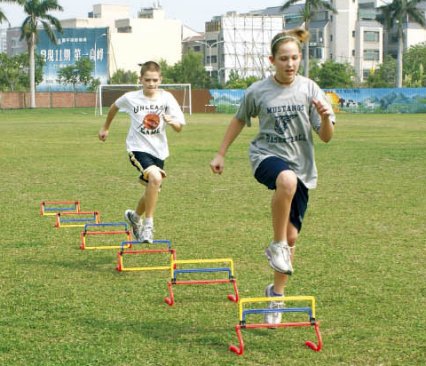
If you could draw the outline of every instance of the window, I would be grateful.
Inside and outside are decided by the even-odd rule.
[[[353,48],[352,52],[352,56],[355,56],[355,50]]]
[[[370,75],[371,71],[370,69],[363,69],[363,79],[368,79],[369,75]]]
[[[379,58],[380,54],[379,50],[371,49],[366,49],[368,50],[364,50],[363,56],[364,60],[369,61],[379,61]]]
[[[354,31],[352,31],[352,37],[355,38],[356,36],[356,32]]]
[[[364,40],[367,42],[379,42],[379,32],[371,31],[365,31],[364,34]]]

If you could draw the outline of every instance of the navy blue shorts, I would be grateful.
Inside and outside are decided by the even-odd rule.
[[[255,172],[255,177],[258,182],[265,185],[271,190],[276,190],[276,179],[281,172],[287,170],[291,170],[287,162],[280,158],[276,157],[269,157],[263,160]],[[307,208],[309,197],[308,189],[298,178],[296,191],[292,201],[290,213],[290,221],[297,229],[300,233],[304,216]]]
[[[147,183],[148,182],[144,177],[144,170],[150,166],[154,165],[158,167],[163,170],[164,168],[164,161],[150,154],[143,152],[135,151],[128,153],[131,164],[141,173],[140,178],[143,182]]]

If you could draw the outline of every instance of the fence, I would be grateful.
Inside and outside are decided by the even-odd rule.
[[[328,89],[324,90],[336,112],[367,113],[426,113],[426,88],[379,88],[375,89],[369,88],[363,89]],[[235,113],[240,104],[244,94],[244,90],[238,90],[232,89],[228,90],[218,89],[212,89],[210,92],[212,98],[209,104],[214,106],[216,112],[227,113]]]
[[[336,112],[367,113],[426,113],[426,88],[385,88],[375,89],[326,89],[325,91]],[[192,105],[193,113],[217,112],[222,113],[236,113],[244,94],[244,90],[236,89],[194,89],[192,93]],[[96,107],[96,93],[49,92],[36,93],[36,107],[47,108]],[[0,109],[17,109],[30,107],[30,93],[6,92],[0,92]],[[108,100],[105,106],[109,106],[112,101]]]
[[[95,93],[84,93],[62,92],[36,92],[36,106],[40,108],[62,108],[85,107],[95,107],[96,97]],[[0,109],[17,109],[30,108],[31,104],[30,93],[18,92],[0,92]]]

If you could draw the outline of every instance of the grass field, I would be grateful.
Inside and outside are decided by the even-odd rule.
[[[39,204],[42,200],[79,199],[84,210],[99,210],[103,221],[122,221],[124,209],[134,207],[141,190],[134,169],[127,161],[124,142],[129,123],[125,114],[117,116],[106,144],[97,141],[97,132],[104,120],[88,109],[64,110],[0,111],[0,237],[2,256],[0,271],[0,364],[9,366],[172,365],[423,365],[426,358],[425,286],[426,130],[425,115],[339,115],[335,138],[328,144],[317,143],[318,189],[311,192],[309,208],[297,247],[295,273],[287,286],[286,295],[314,295],[317,300],[317,317],[320,321],[324,345],[322,352],[313,352],[302,345],[306,339],[315,340],[313,329],[244,330],[245,354],[239,357],[228,351],[229,344],[238,342],[233,328],[238,321],[237,305],[226,300],[230,285],[175,287],[176,305],[170,308],[162,301],[167,294],[168,272],[119,273],[115,270],[117,250],[83,251],[79,249],[79,228],[54,229],[52,217],[39,216]],[[208,164],[215,152],[230,119],[230,115],[188,115],[188,125],[181,134],[168,133],[172,155],[165,164],[168,175],[161,194],[156,217],[156,237],[171,239],[179,259],[194,259],[230,257],[234,259],[240,296],[259,297],[273,277],[262,252],[271,238],[269,192],[252,179],[247,156],[247,146],[257,129],[245,129],[229,151],[224,176],[211,175]]]

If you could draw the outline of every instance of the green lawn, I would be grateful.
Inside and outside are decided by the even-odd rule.
[[[2,253],[0,273],[0,364],[9,366],[94,365],[331,365],[421,365],[426,358],[425,290],[426,126],[425,115],[339,115],[335,136],[329,144],[317,143],[316,155],[319,172],[319,188],[311,192],[309,208],[297,247],[295,272],[286,290],[287,295],[315,295],[324,344],[323,350],[317,354],[304,346],[304,340],[316,340],[311,328],[243,331],[246,349],[242,357],[228,351],[229,344],[238,342],[233,328],[238,322],[238,306],[226,299],[231,285],[175,286],[176,306],[170,307],[164,303],[169,275],[166,271],[123,273],[115,271],[117,250],[83,251],[79,250],[81,228],[54,229],[53,218],[38,215],[41,200],[80,200],[83,210],[99,210],[103,222],[123,221],[123,210],[134,207],[141,191],[134,168],[127,161],[124,142],[129,122],[125,114],[120,114],[113,124],[107,143],[98,142],[97,132],[104,120],[88,109],[0,111],[0,242]],[[208,165],[216,150],[231,116],[219,114],[188,115],[188,126],[179,134],[168,131],[171,155],[166,164],[168,176],[161,193],[156,216],[156,238],[171,239],[179,259],[234,258],[240,296],[260,297],[273,275],[262,252],[271,239],[270,192],[252,179],[246,149],[257,129],[246,128],[230,149],[223,176],[213,176]]]

